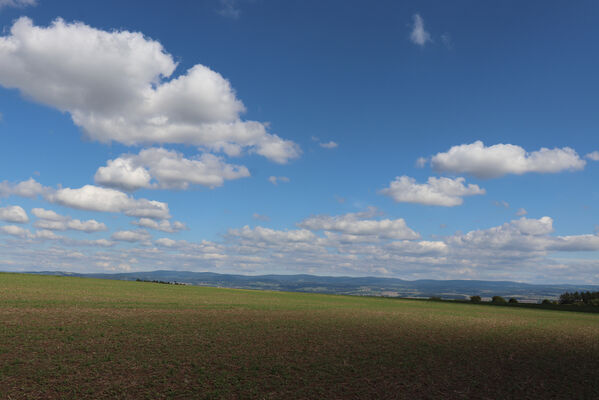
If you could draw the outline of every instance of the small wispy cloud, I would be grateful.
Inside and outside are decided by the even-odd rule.
[[[340,204],[344,204],[346,201],[347,200],[343,197],[341,197],[336,195],[334,196],[336,201]]]
[[[237,0],[219,0],[220,7],[217,11],[218,14],[224,17],[235,19],[238,19],[241,15],[241,10],[239,9]]]
[[[509,208],[510,206],[508,202],[501,200],[503,201],[494,201],[494,205],[501,208]]]
[[[287,177],[283,176],[276,177],[278,176],[270,176],[268,179],[272,184],[276,186],[280,182],[285,183],[287,183],[291,180]]]
[[[252,217],[256,220],[266,222],[270,221],[270,217],[269,216],[256,213],[254,213]]]
[[[319,137],[315,136],[311,136],[311,140],[318,143],[320,147],[324,148],[331,149],[338,147],[338,143],[333,141],[326,142],[322,142]]]
[[[593,161],[599,161],[599,151],[594,151],[585,155],[585,158],[589,159]]]
[[[320,142],[319,145],[324,148],[331,149],[338,147],[338,143],[337,143],[333,141],[328,141],[330,142],[324,143]]]
[[[519,208],[515,214],[517,216],[523,216],[528,214],[527,210],[526,210],[523,208]]]
[[[420,46],[424,46],[428,42],[433,42],[430,33],[425,30],[424,26],[424,22],[422,18],[419,14],[413,14],[413,21],[412,30],[410,36],[410,40],[415,44]]]
[[[424,157],[419,157],[416,161],[416,167],[421,168],[425,167],[428,162],[428,158]]]
[[[5,7],[10,7],[21,8],[29,6],[36,6],[37,4],[37,0],[0,0],[0,9],[4,8]]]
[[[446,32],[441,35],[441,40],[442,42],[448,50],[454,49],[453,48],[453,41],[449,33]]]

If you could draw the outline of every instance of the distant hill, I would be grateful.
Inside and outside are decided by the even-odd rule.
[[[394,278],[366,277],[339,277],[304,275],[267,275],[253,276],[200,272],[157,270],[159,271],[104,274],[96,273],[84,274],[52,271],[28,272],[35,274],[84,277],[133,281],[137,280],[187,283],[191,285],[264,290],[304,292],[368,296],[409,297],[427,297],[437,296],[447,299],[466,299],[472,295],[479,295],[484,298],[493,296],[514,297],[522,301],[536,301],[544,299],[555,299],[562,293],[568,291],[599,291],[599,285],[530,284],[507,281],[447,280],[420,280],[410,281]]]

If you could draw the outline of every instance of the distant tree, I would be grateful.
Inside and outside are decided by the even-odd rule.
[[[492,299],[492,303],[497,304],[505,304],[507,303],[505,299],[503,297],[499,296],[493,296]]]
[[[442,298],[437,296],[433,296],[429,298],[429,300],[434,301],[442,301]]]
[[[549,305],[554,304],[548,299],[545,299],[540,303],[544,305]]]
[[[473,303],[480,303],[481,301],[481,297],[477,295],[473,295],[475,296],[470,296],[470,301]]]
[[[561,295],[559,299],[559,304],[581,304],[593,305],[599,303],[595,300],[599,300],[599,292],[592,292],[588,291],[584,292],[579,292],[577,291],[572,293],[566,292]]]
[[[561,295],[560,294],[559,303],[562,304],[572,304],[575,302],[575,298],[573,293],[566,292]]]
[[[510,298],[508,302],[508,303],[513,304],[517,304],[518,302],[519,301],[515,298]]]

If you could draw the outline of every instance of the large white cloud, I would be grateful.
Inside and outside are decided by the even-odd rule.
[[[300,227],[314,231],[324,230],[325,231],[338,232],[344,234],[362,236],[374,236],[382,238],[397,239],[416,239],[420,237],[418,233],[409,228],[403,218],[395,219],[381,219],[377,220],[368,218],[372,217],[374,212],[367,212],[365,213],[350,213],[338,216],[318,215],[310,217],[297,224]]]
[[[531,172],[544,173],[555,173],[567,170],[573,171],[583,169],[586,163],[574,150],[568,147],[550,149],[544,148],[528,153],[520,146],[509,144],[498,144],[486,147],[481,140],[470,144],[464,144],[451,147],[447,152],[434,155],[431,159],[431,164],[434,169],[440,172],[461,173],[467,173],[480,178],[494,178],[509,174],[522,174]]]
[[[245,109],[227,80],[217,73],[202,65],[195,65],[184,74],[171,79],[176,66],[172,56],[165,52],[161,44],[137,32],[99,30],[81,23],[67,23],[58,18],[48,27],[34,26],[30,18],[22,17],[15,22],[7,35],[0,37],[0,85],[18,89],[27,97],[70,114],[75,124],[81,127],[90,138],[103,142],[116,141],[128,145],[150,143],[186,143],[237,156],[244,148],[282,164],[299,155],[301,151],[296,144],[268,132],[265,123],[241,120],[240,115]]]
[[[481,195],[485,194],[485,190],[476,185],[472,184],[464,185],[465,179],[460,177],[454,179],[443,177],[439,178],[433,177],[429,177],[427,183],[420,184],[415,181],[415,179],[407,176],[400,176],[390,183],[389,187],[383,189],[379,192],[390,197],[395,201],[400,202],[415,203],[427,205],[442,206],[450,207],[463,204],[463,196]]]
[[[40,208],[33,208],[32,213],[39,218],[33,225],[37,228],[51,230],[60,230],[58,231],[73,230],[82,231],[88,233],[103,231],[107,230],[106,225],[95,220],[88,220],[82,221],[78,219],[73,219],[67,216],[63,216],[53,211]]]
[[[18,206],[8,206],[0,208],[0,220],[13,223],[27,223],[29,220],[28,216],[26,212],[22,207]]]
[[[51,202],[78,209],[92,211],[123,213],[129,216],[159,219],[170,219],[169,207],[166,203],[144,199],[136,199],[124,193],[114,189],[98,187],[91,185],[86,185],[77,189],[67,188],[59,189],[45,197]]]
[[[0,182],[0,197],[16,196],[27,197],[34,197],[38,195],[43,195],[44,199],[50,202],[77,209],[92,211],[123,213],[129,216],[143,218],[149,218],[163,220],[170,218],[168,203],[144,199],[136,199],[118,190],[90,185],[86,185],[78,189],[68,188],[55,189],[43,186],[34,180],[30,179],[19,183]],[[35,216],[41,219],[51,221],[73,221],[65,229],[92,230],[103,230],[104,225],[94,221],[88,224],[60,215],[53,211],[38,208],[32,210]]]
[[[141,188],[187,189],[191,183],[212,187],[222,186],[225,180],[237,179],[250,176],[248,169],[244,166],[226,164],[221,157],[205,153],[194,159],[185,158],[181,153],[161,148],[151,148],[143,150],[137,155],[123,155],[116,159],[107,161],[107,166],[99,168],[95,175],[95,182],[100,185],[119,188],[125,190],[135,190]]]

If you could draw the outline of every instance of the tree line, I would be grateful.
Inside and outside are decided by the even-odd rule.
[[[592,292],[588,291],[584,292],[579,292],[577,291],[572,293],[566,292],[561,295],[559,299],[559,304],[582,304],[586,305],[599,306],[599,292]]]
[[[599,307],[599,291],[595,292],[585,291],[587,292],[566,292],[561,294],[558,301],[546,299],[540,303],[544,305],[578,305],[583,306],[585,305]],[[518,300],[514,298],[507,300],[500,296],[493,296],[489,303],[496,304],[517,304]],[[481,303],[482,301],[481,296],[475,295],[470,297],[470,302],[475,303]]]
[[[148,280],[137,278],[136,281],[139,282],[145,282],[162,284],[177,285],[186,285],[185,283],[175,282],[166,281],[158,280]]]

